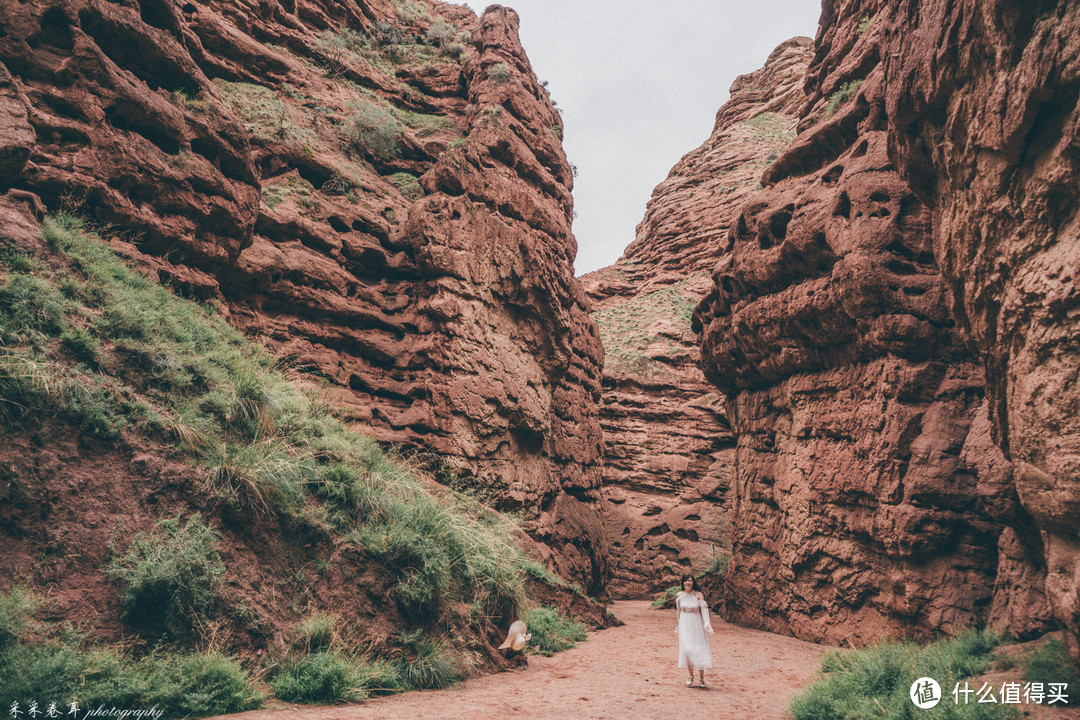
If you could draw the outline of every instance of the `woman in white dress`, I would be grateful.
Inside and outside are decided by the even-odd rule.
[[[707,605],[693,575],[685,575],[682,579],[682,590],[677,594],[675,603],[677,612],[679,643],[679,652],[678,667],[687,668],[689,677],[686,683],[687,687],[693,687],[695,668],[699,673],[700,687],[705,688],[704,670],[712,667],[711,652],[707,635],[713,633]]]

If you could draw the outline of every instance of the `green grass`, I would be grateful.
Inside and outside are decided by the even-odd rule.
[[[825,111],[825,118],[832,117],[839,108],[849,99],[856,95],[863,82],[862,79],[849,81],[833,92],[830,98]]]
[[[351,113],[351,124],[346,136],[347,149],[356,155],[379,158],[395,157],[401,153],[397,141],[404,131],[404,127],[387,105],[370,102],[356,102],[349,105]]]
[[[199,625],[210,618],[217,603],[217,584],[225,568],[216,549],[219,537],[217,531],[202,522],[201,516],[196,514],[181,525],[180,518],[162,519],[151,532],[136,535],[127,551],[110,562],[107,570],[109,577],[121,584],[121,617],[137,627],[167,632],[174,638],[185,638],[195,634]]]
[[[858,718],[865,720],[889,720],[920,717],[963,718],[1012,718],[1017,716],[1015,708],[999,705],[954,703],[950,694],[956,682],[988,670],[992,660],[991,652],[1001,640],[991,632],[971,630],[957,637],[936,642],[924,647],[908,642],[886,642],[860,650],[848,651],[834,650],[827,652],[822,661],[820,678],[792,700],[789,710],[796,720],[820,720]],[[914,680],[924,676],[934,678],[942,688],[942,702],[932,710],[922,711],[913,705],[908,694]]]
[[[576,643],[587,640],[587,631],[583,624],[560,613],[558,609],[544,606],[528,611],[523,618],[532,637],[527,645],[540,654],[549,656],[557,652],[575,647]]]
[[[659,319],[670,319],[689,339],[692,313],[699,299],[686,291],[687,279],[666,287],[593,312],[593,318],[597,323],[605,350],[605,364],[610,369],[646,375],[657,372],[662,367],[646,356],[648,347],[660,339],[649,331],[649,326]]]
[[[712,559],[709,564],[698,577],[709,575],[721,576],[725,574],[731,557],[730,552],[726,551],[719,551]]]
[[[303,144],[311,144],[317,139],[313,130],[297,124],[293,113],[274,91],[265,86],[239,82],[231,82],[219,79],[214,82],[226,105],[244,121],[244,128],[252,138],[261,141],[293,141]]]
[[[306,618],[296,626],[298,641],[306,652],[311,652],[329,647],[335,642],[337,620],[335,616],[323,613],[317,613]]]
[[[418,178],[410,173],[404,172],[400,172],[390,176],[390,182],[406,197],[410,199],[418,199],[424,195],[424,190],[418,181]]]
[[[20,270],[0,268],[0,324],[6,342],[0,346],[0,425],[7,431],[50,416],[108,444],[122,435],[130,445],[163,444],[190,464],[212,512],[242,524],[254,514],[279,523],[284,533],[315,527],[338,544],[352,544],[395,575],[391,596],[407,619],[417,627],[452,628],[460,605],[473,607],[473,620],[506,624],[519,616],[525,602],[524,580],[529,562],[516,542],[513,522],[473,498],[440,488],[372,440],[349,430],[318,398],[316,387],[286,380],[272,354],[228,325],[215,310],[181,298],[132,270],[76,217],[57,215],[46,218],[36,275],[19,279]],[[170,640],[189,642],[203,625],[234,617],[215,587],[221,572],[214,531],[197,517],[185,522],[170,518],[116,550],[108,573],[116,581],[125,617],[132,625]],[[460,657],[437,643],[432,647],[417,646],[400,658],[366,659],[352,669],[370,679],[335,685],[371,692],[440,685],[460,672]],[[64,660],[77,674],[91,662],[131,664],[121,655],[98,656],[78,646],[22,650],[11,668]],[[334,648],[324,643],[325,631],[313,626],[302,630],[307,655]],[[0,635],[16,625],[0,606]],[[160,611],[160,626],[139,615],[144,607]],[[177,677],[195,667],[168,665]],[[317,674],[318,668],[303,667],[295,676]],[[336,651],[353,658],[348,647]]]
[[[319,703],[342,701],[358,701],[366,698],[369,694],[363,685],[362,662],[333,650],[324,650],[303,657],[286,665],[284,669],[270,680],[270,686],[277,698],[290,702]]]
[[[752,140],[770,142],[776,145],[778,150],[782,150],[796,138],[795,119],[791,116],[779,113],[769,112],[763,112],[746,121],[746,125],[754,129],[750,139]]]
[[[428,638],[422,638],[406,643],[407,650],[400,660],[392,666],[393,670],[404,689],[436,689],[448,687],[458,681],[462,674],[461,662],[456,654],[447,646],[446,641]]]
[[[84,709],[98,706],[148,709],[156,705],[168,717],[196,717],[244,711],[258,707],[263,699],[248,675],[234,660],[216,652],[172,652],[160,647],[139,658],[112,648],[88,649],[80,636],[69,633],[30,643],[23,636],[36,629],[30,618],[36,604],[25,592],[16,588],[6,594],[0,594],[0,629],[5,633],[0,648],[0,700],[7,708],[15,701],[25,708],[34,700],[43,708],[51,701],[63,707],[76,700]]]
[[[1057,637],[1048,639],[1036,649],[1028,653],[1019,660],[1024,670],[1023,680],[1027,682],[1040,682],[1044,684],[1044,689],[1048,689],[1049,683],[1067,683],[1068,687],[1066,693],[1074,704],[1080,693],[1080,674],[1069,657],[1063,641]]]
[[[668,601],[673,600],[682,587],[676,585],[666,588],[664,591],[657,595],[651,603],[651,607],[656,608],[663,607]]]
[[[504,63],[499,63],[487,69],[487,75],[490,80],[499,85],[507,83],[513,79],[513,75],[508,66]]]

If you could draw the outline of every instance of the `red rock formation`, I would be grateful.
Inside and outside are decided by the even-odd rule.
[[[1080,281],[1080,237],[1076,226],[1080,188],[1080,5],[1064,0],[1045,2],[908,1],[881,8],[882,55],[893,59],[886,64],[884,100],[892,156],[918,196],[932,208],[936,257],[956,299],[957,315],[984,362],[995,438],[1016,466],[1016,489],[1022,505],[1034,518],[1045,540],[1048,596],[1057,618],[1063,623],[1073,658],[1080,662],[1080,458]],[[839,2],[826,13],[838,27],[850,22],[851,8]]]
[[[990,440],[982,370],[956,330],[950,292],[935,258],[930,213],[889,159],[878,5],[852,2],[836,13],[828,2],[807,79],[798,137],[763,174],[764,189],[749,196],[732,226],[714,277],[714,288],[696,312],[706,377],[728,395],[728,413],[737,441],[734,489],[734,544],[726,607],[734,620],[819,641],[869,641],[883,635],[956,631],[988,619],[1024,617],[1008,629],[1020,636],[1045,629],[1041,548],[1016,500],[1010,464]]]
[[[685,156],[653,193],[634,241],[615,265],[586,275],[582,280],[593,302],[606,353],[601,419],[605,443],[605,527],[611,551],[613,576],[607,590],[615,597],[641,597],[677,583],[680,574],[705,570],[713,558],[730,550],[729,487],[735,445],[723,408],[724,398],[706,383],[698,366],[700,353],[689,323],[691,310],[709,289],[708,271],[720,255],[723,230],[734,220],[743,199],[759,187],[758,175],[794,136],[795,113],[803,99],[801,84],[810,56],[811,40],[802,38],[779,45],[761,70],[739,77],[731,87],[731,100],[719,110],[711,136],[703,145]]]
[[[119,4],[97,0],[70,0],[61,4],[7,3],[0,7],[0,115],[16,129],[0,140],[0,188],[33,192],[53,208],[68,204],[131,233],[144,259],[188,294],[217,300],[237,325],[265,336],[296,364],[314,369],[340,389],[356,421],[378,438],[429,450],[440,463],[524,513],[532,535],[545,544],[557,569],[597,590],[605,573],[598,505],[600,430],[596,415],[601,347],[571,267],[576,248],[570,229],[572,175],[560,145],[560,119],[534,76],[518,39],[516,13],[493,5],[479,21],[467,8],[409,0],[288,0],[249,5],[197,0],[182,5],[156,0]]]

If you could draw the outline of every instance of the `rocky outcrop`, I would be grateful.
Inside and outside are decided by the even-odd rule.
[[[434,3],[379,0],[270,2],[244,8],[211,0],[191,3],[74,1],[5,4],[0,11],[0,114],[18,130],[0,140],[1,187],[35,194],[53,209],[73,209],[128,232],[144,261],[183,292],[215,302],[239,326],[266,337],[292,364],[323,375],[359,426],[380,439],[426,450],[439,467],[486,491],[504,507],[519,508],[556,569],[597,591],[606,572],[598,514],[600,342],[572,268],[576,245],[570,230],[572,173],[560,146],[561,123],[520,46],[514,11],[492,5],[479,20],[465,8]]]
[[[635,239],[616,264],[581,278],[592,302],[606,353],[601,414],[605,448],[604,472],[605,523],[613,574],[607,590],[615,597],[639,597],[675,584],[684,572],[700,573],[730,550],[730,486],[735,444],[725,413],[723,396],[707,384],[699,367],[700,352],[690,326],[690,312],[710,288],[708,272],[722,253],[721,237],[746,197],[759,187],[759,174],[794,137],[795,114],[803,99],[802,81],[811,53],[811,40],[802,38],[785,42],[772,53],[762,70],[739,77],[731,87],[731,98],[718,113],[710,139],[682,159],[654,191]]]
[[[795,140],[762,174],[763,189],[749,196],[728,231],[711,292],[695,312],[695,328],[702,330],[702,361],[706,377],[724,393],[736,444],[733,514],[733,556],[727,580],[726,609],[735,621],[819,641],[869,641],[885,635],[953,632],[989,619],[1021,637],[1046,629],[1041,544],[1015,494],[1012,465],[992,442],[983,370],[956,324],[952,295],[935,253],[932,214],[924,196],[916,195],[891,160],[884,77],[882,3],[825,3]]]
[[[1063,624],[1073,658],[1080,662],[1080,392],[1077,381],[1080,370],[1080,239],[1077,228],[1077,206],[1080,195],[1080,6],[1066,1],[1033,3],[1014,0],[989,4],[967,0],[956,3],[906,1],[883,7],[875,17],[882,27],[882,56],[894,58],[886,64],[884,101],[892,157],[918,197],[932,208],[935,255],[955,297],[957,315],[986,369],[987,394],[995,439],[1015,465],[1016,489],[1023,507],[1033,516],[1045,543],[1048,597],[1058,620]],[[848,21],[852,9],[838,2],[828,13],[838,27]]]

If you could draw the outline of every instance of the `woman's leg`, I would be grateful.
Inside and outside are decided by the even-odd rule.
[[[688,662],[687,661],[688,679],[686,683],[688,687],[692,686],[694,678],[694,669],[693,665]]]
[[[702,670],[699,670],[699,683],[701,687],[705,687],[706,686],[705,682],[704,669],[700,669]]]

